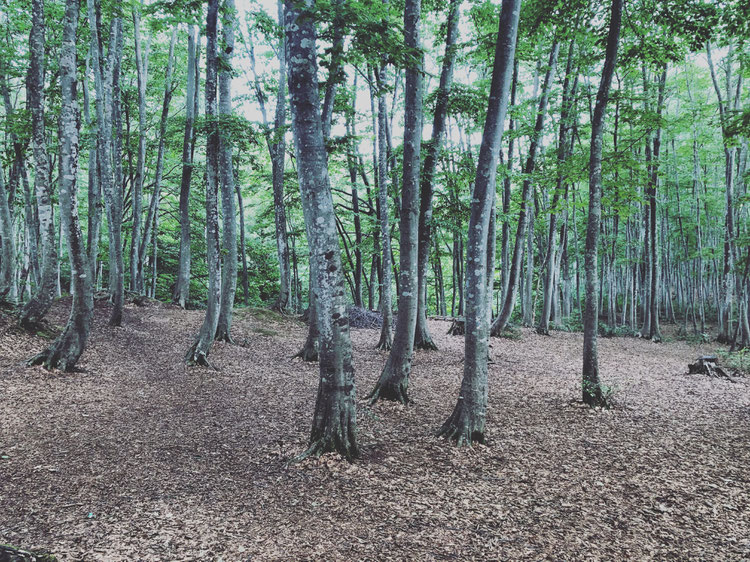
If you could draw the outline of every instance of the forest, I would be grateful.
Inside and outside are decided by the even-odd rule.
[[[742,560],[750,556],[750,85],[750,2],[733,0],[0,0],[0,562],[70,560],[376,560],[661,559]]]

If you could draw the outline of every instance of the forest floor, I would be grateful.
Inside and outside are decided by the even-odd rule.
[[[237,310],[233,337],[243,345],[215,344],[211,357],[218,370],[185,367],[182,358],[204,314],[157,303],[126,307],[122,328],[107,327],[107,303],[98,300],[90,344],[75,374],[50,373],[21,363],[48,343],[0,321],[0,543],[49,550],[61,560],[264,560],[329,559],[354,560],[645,559],[750,560],[750,378],[734,382],[683,373],[698,355],[716,350],[716,344],[655,343],[631,338],[599,339],[600,369],[604,380],[616,388],[614,409],[594,412],[579,403],[582,334],[557,332],[547,338],[523,329],[521,340],[492,340],[487,445],[459,450],[433,435],[454,406],[462,372],[463,338],[446,335],[448,322],[433,321],[430,326],[440,352],[416,352],[410,387],[413,403],[407,407],[381,402],[371,409],[360,401],[358,412],[361,458],[351,465],[330,454],[286,468],[286,460],[305,449],[317,385],[317,366],[290,359],[304,340],[305,326],[267,311]],[[359,397],[371,390],[387,354],[373,349],[378,331],[352,330]],[[64,324],[68,301],[56,304],[51,322]]]

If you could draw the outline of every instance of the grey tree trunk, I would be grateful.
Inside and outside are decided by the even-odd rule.
[[[228,132],[220,130],[220,151],[219,160],[220,168],[222,215],[223,213],[222,250],[223,256],[221,298],[219,317],[215,339],[232,343],[231,332],[232,313],[235,299],[238,264],[235,189],[232,155],[232,143]],[[222,30],[223,38],[219,77],[219,115],[221,123],[228,123],[232,114],[231,82],[232,78],[232,56],[234,48],[234,39],[236,20],[234,0],[224,0],[222,11]]]
[[[191,253],[189,200],[193,168],[192,155],[192,150],[194,139],[195,103],[198,87],[196,63],[196,30],[194,26],[188,26],[188,49],[185,127],[183,141],[182,160],[183,164],[180,187],[179,212],[181,224],[178,272],[172,301],[184,309],[189,298]]]
[[[392,259],[389,218],[388,213],[388,193],[389,189],[387,147],[387,111],[385,93],[386,74],[385,66],[381,66],[379,75],[378,112],[377,120],[378,130],[377,138],[378,148],[377,152],[378,194],[378,203],[377,208],[379,215],[381,256],[380,299],[380,309],[383,319],[379,341],[376,348],[387,351],[391,350],[393,342],[392,337],[392,294],[391,290],[392,282]]]
[[[174,52],[177,35],[177,25],[172,29],[165,81],[165,86],[159,130],[159,140],[155,172],[154,186],[144,227],[143,235],[138,252],[138,265],[136,273],[136,291],[141,294],[145,292],[144,275],[144,268],[146,261],[148,247],[152,242],[152,237],[156,237],[158,233],[154,232],[160,199],[164,160],[166,130],[172,94],[172,87]]]
[[[466,270],[465,343],[464,372],[459,396],[453,412],[437,433],[455,441],[459,446],[485,442],[485,430],[488,390],[488,360],[492,295],[490,290],[494,277],[495,223],[494,208],[497,170],[505,117],[507,112],[521,0],[503,0],[496,46],[488,109],[478,161],[471,206],[468,233]]]
[[[11,301],[15,298],[16,270],[16,265],[15,261],[16,253],[12,216],[9,204],[9,195],[6,188],[2,167],[0,167],[0,301]]]
[[[89,334],[93,311],[93,296],[90,271],[83,236],[79,225],[77,203],[77,175],[79,139],[76,85],[76,34],[80,8],[79,0],[66,0],[59,70],[59,78],[61,90],[61,107],[59,123],[60,152],[59,156],[60,202],[61,221],[65,230],[71,269],[73,292],[71,314],[61,335],[44,351],[29,360],[30,365],[42,364],[48,369],[72,370],[83,352]]]
[[[544,297],[540,320],[536,331],[541,334],[549,335],[549,325],[552,308],[553,297],[557,289],[554,281],[555,277],[557,253],[556,240],[556,233],[558,217],[558,205],[564,190],[564,185],[567,181],[564,170],[565,163],[572,153],[573,147],[569,134],[572,129],[572,125],[570,121],[573,110],[572,100],[575,99],[578,80],[577,71],[571,85],[571,76],[573,69],[573,65],[575,41],[571,40],[569,48],[564,81],[558,141],[558,170],[557,181],[550,208],[549,232],[547,242],[547,253],[544,266]]]
[[[380,398],[408,403],[408,384],[412,360],[417,311],[418,287],[417,260],[418,246],[419,195],[420,156],[422,131],[423,94],[422,89],[422,71],[423,63],[421,54],[409,61],[405,74],[405,101],[403,159],[403,177],[400,210],[400,253],[398,314],[393,346],[379,380],[369,397],[371,405]],[[406,0],[404,12],[404,36],[406,48],[421,53],[420,36],[421,0]]]
[[[602,391],[599,374],[597,346],[598,314],[598,241],[601,217],[602,155],[602,148],[606,109],[612,77],[616,66],[621,20],[623,0],[613,0],[607,42],[605,60],[593,115],[589,167],[589,212],[587,224],[585,255],[585,310],[583,318],[584,328],[582,386],[583,402],[592,407],[606,405],[606,397]]]
[[[135,177],[133,183],[132,205],[133,215],[130,260],[130,290],[138,293],[138,270],[140,262],[142,198],[145,175],[146,157],[147,109],[146,90],[148,71],[148,48],[144,54],[141,43],[139,8],[135,7],[132,14],[134,26],[134,43],[138,93],[139,125],[138,150]],[[193,46],[192,56],[189,48],[188,55],[188,74],[191,70],[191,63],[194,59],[195,50]],[[188,109],[186,113],[186,130],[188,121],[192,127],[190,106],[192,102],[188,102]],[[189,41],[192,40],[192,27],[189,33]],[[191,100],[189,83],[188,88],[188,100]]]
[[[493,336],[500,335],[507,325],[514,308],[518,289],[518,284],[524,250],[523,246],[528,227],[529,210],[532,181],[530,174],[534,171],[540,141],[545,119],[547,106],[552,80],[557,64],[559,49],[559,43],[555,39],[550,53],[549,61],[536,116],[535,127],[530,141],[529,152],[524,169],[525,178],[523,183],[522,196],[512,262],[508,276],[508,286],[501,311],[491,326],[491,332]]]
[[[511,174],[513,169],[514,151],[514,144],[515,136],[511,134],[508,143],[507,166],[507,171],[503,183],[503,194],[502,205],[503,217],[501,233],[501,276],[502,282],[501,299],[504,300],[508,290],[510,266],[509,244],[510,236],[510,225],[509,218],[511,199]],[[513,76],[510,97],[510,107],[514,106],[516,102],[516,94],[519,66],[518,61],[514,61]],[[515,120],[511,117],[509,121],[509,132],[513,132],[515,125]]]
[[[208,279],[207,308],[203,323],[193,343],[186,353],[186,363],[209,366],[208,357],[218,323],[221,295],[221,261],[219,245],[218,187],[219,149],[220,142],[217,115],[217,74],[218,70],[217,31],[218,0],[209,0],[207,14],[206,37],[206,64],[205,97],[207,130],[206,153],[206,234]]]
[[[285,26],[289,57],[289,93],[301,196],[310,250],[318,331],[320,376],[309,446],[297,459],[334,450],[349,460],[357,456],[355,384],[341,260],[329,179],[318,92],[317,65],[314,19],[309,11],[309,1],[304,8],[296,0],[286,0]]]
[[[286,312],[291,304],[291,274],[286,212],[284,197],[284,177],[286,144],[285,140],[286,118],[286,101],[287,75],[285,37],[281,34],[276,50],[277,58],[279,62],[279,79],[277,91],[273,128],[269,125],[266,108],[266,96],[256,71],[253,43],[249,43],[249,53],[256,97],[260,107],[266,141],[272,165],[272,181],[274,201],[274,214],[279,270],[279,295],[273,307],[281,312]],[[306,345],[300,353],[312,361],[317,360],[317,344],[310,343],[309,353],[305,353]],[[277,0],[278,23],[281,27],[284,23],[284,5],[282,0]]]
[[[96,101],[98,160],[102,190],[104,194],[109,230],[109,265],[112,284],[109,288],[113,306],[109,322],[114,326],[120,326],[122,318],[124,285],[121,235],[122,219],[122,193],[115,185],[112,149],[113,116],[112,107],[114,71],[122,52],[122,22],[120,18],[114,18],[111,25],[109,43],[109,54],[106,68],[103,68],[94,0],[88,0],[88,10],[91,38],[91,57],[96,89]]]
[[[95,125],[92,119],[90,109],[90,96],[88,84],[88,77],[90,73],[91,50],[90,49],[86,61],[86,79],[82,80],[84,100],[84,116],[87,127],[93,134],[89,144],[88,163],[88,194],[87,243],[88,259],[91,270],[91,283],[93,287],[96,283],[102,208],[101,193],[101,187],[99,183],[99,175],[97,151],[97,136],[96,129],[98,125]],[[59,275],[56,281],[59,286]]]
[[[456,56],[455,44],[458,34],[460,0],[451,0],[448,13],[446,43],[432,126],[432,137],[426,148],[420,181],[420,209],[418,231],[418,305],[414,347],[418,349],[438,350],[429,333],[426,311],[427,291],[427,277],[431,244],[433,183],[439,154],[444,135],[448,103],[453,77],[453,68]]]
[[[56,288],[57,254],[51,192],[49,183],[50,167],[46,146],[46,139],[44,117],[45,38],[44,0],[32,0],[32,27],[29,40],[30,64],[27,80],[28,103],[31,113],[33,148],[35,167],[34,182],[41,230],[42,254],[41,281],[32,297],[20,311],[20,324],[28,329],[33,329],[47,313],[54,300]],[[31,238],[34,233],[28,233]]]

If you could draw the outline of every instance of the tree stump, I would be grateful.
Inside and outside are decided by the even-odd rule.
[[[463,317],[459,317],[453,319],[452,323],[447,333],[450,335],[459,336],[465,334],[465,320]]]
[[[698,358],[696,362],[688,365],[688,374],[703,374],[715,378],[724,378],[734,383],[734,378],[722,367],[718,365],[718,357],[711,355],[705,355]]]

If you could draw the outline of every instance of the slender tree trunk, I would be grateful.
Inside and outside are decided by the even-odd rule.
[[[535,127],[530,142],[529,152],[524,169],[525,177],[523,184],[520,210],[513,255],[513,259],[508,277],[508,286],[501,311],[491,326],[491,332],[493,336],[498,336],[505,329],[513,311],[515,304],[518,287],[518,281],[521,268],[521,261],[523,254],[523,244],[528,227],[529,210],[532,181],[530,176],[534,170],[546,114],[547,104],[553,76],[556,68],[559,51],[559,43],[555,39],[550,54],[549,61],[536,116]]]
[[[398,314],[393,346],[379,380],[369,397],[371,405],[380,398],[408,403],[408,383],[412,359],[417,312],[418,286],[417,264],[418,242],[420,154],[422,130],[422,64],[421,55],[409,61],[406,72],[403,164],[403,182],[401,192],[400,219],[400,253]],[[406,48],[420,53],[420,22],[421,0],[406,0],[404,12],[404,35]]]
[[[140,261],[142,198],[146,161],[146,130],[147,126],[146,89],[148,66],[148,50],[144,53],[141,45],[140,26],[140,13],[138,8],[134,8],[133,12],[135,56],[138,92],[139,126],[138,148],[136,170],[133,186],[133,201],[132,205],[133,215],[130,260],[130,287],[131,291],[137,292],[138,269]],[[190,106],[192,102],[188,101],[188,109],[186,113],[186,130],[192,126]],[[194,60],[195,50],[190,51],[189,45],[188,54],[188,75],[191,71],[191,65]],[[189,82],[187,100],[191,100],[190,91],[191,86]],[[192,27],[189,32],[189,41],[192,41]],[[183,150],[183,162],[185,157]]]
[[[418,303],[414,347],[418,349],[438,350],[429,333],[426,312],[427,288],[427,277],[431,244],[433,183],[439,154],[443,141],[448,103],[453,77],[453,68],[456,56],[455,44],[458,34],[460,0],[451,0],[448,11],[446,43],[433,120],[431,140],[426,147],[420,182],[420,209],[418,231]]]
[[[320,377],[309,447],[298,459],[335,450],[348,460],[357,457],[359,452],[356,441],[356,415],[354,370],[352,364],[349,326],[344,295],[344,282],[329,179],[318,92],[315,30],[313,17],[294,0],[286,0],[285,26],[289,57],[289,86],[292,121],[297,159],[297,169],[310,252],[316,307],[316,319],[318,327]]]
[[[235,193],[231,140],[227,132],[221,130],[220,139],[220,173],[223,222],[222,241],[223,264],[222,271],[222,291],[219,318],[215,339],[232,343],[231,332],[232,311],[234,306],[238,265],[237,260],[237,239]],[[232,71],[232,55],[234,48],[235,9],[233,0],[224,0],[222,12],[223,54],[220,64],[219,81],[219,112],[220,120],[225,123],[231,119],[232,111],[231,85]]]
[[[469,221],[467,257],[464,372],[458,401],[451,416],[444,422],[438,434],[455,441],[460,446],[475,442],[484,443],[488,390],[488,365],[491,307],[491,289],[494,276],[494,206],[497,170],[505,116],[507,110],[521,0],[503,0],[487,114],[478,161]]]
[[[378,185],[378,208],[380,228],[381,266],[382,273],[380,277],[380,308],[382,316],[382,322],[380,338],[376,348],[387,351],[392,349],[392,295],[391,291],[392,279],[392,256],[388,210],[388,198],[389,182],[388,178],[387,137],[386,126],[387,112],[385,94],[383,90],[385,88],[386,76],[385,66],[381,66],[379,77],[378,110],[377,121],[378,129],[377,140],[378,144],[377,159]]]
[[[136,292],[144,293],[144,272],[148,248],[157,234],[154,230],[160,199],[163,174],[166,131],[172,94],[172,87],[174,52],[177,36],[177,27],[175,26],[172,31],[170,42],[165,79],[165,86],[159,130],[159,139],[155,172],[154,185],[138,253],[138,265],[136,273]]]
[[[6,188],[2,167],[0,167],[0,286],[0,301],[12,301],[15,295],[16,273],[16,257],[15,238],[13,232],[12,216],[9,204],[9,195]]]
[[[49,182],[50,171],[49,160],[46,148],[46,139],[44,118],[45,40],[44,0],[32,0],[32,26],[29,43],[30,49],[30,66],[27,81],[28,103],[31,113],[33,148],[35,167],[34,182],[41,229],[42,253],[42,262],[41,281],[32,297],[21,310],[20,319],[21,325],[27,328],[33,328],[46,315],[54,300],[56,287],[57,255],[51,193]],[[33,232],[29,232],[29,237],[33,238]]]
[[[208,278],[207,308],[203,323],[193,343],[186,353],[186,363],[209,366],[208,357],[218,323],[221,294],[221,260],[219,245],[218,189],[219,179],[219,127],[217,117],[217,74],[218,70],[217,31],[218,0],[209,0],[207,15],[206,35],[207,39],[206,52],[206,72],[205,89],[206,119],[208,132],[206,144],[206,235]]]
[[[540,321],[536,331],[541,334],[549,335],[549,324],[552,307],[553,296],[557,289],[554,278],[557,250],[555,238],[558,218],[558,205],[567,181],[564,169],[565,163],[572,153],[573,146],[569,138],[569,132],[572,127],[571,118],[578,80],[578,72],[570,83],[573,65],[575,41],[571,40],[569,48],[563,85],[562,105],[559,129],[557,162],[558,166],[557,182],[550,207],[549,232],[547,242],[547,255],[545,260],[544,297]]]
[[[589,166],[589,212],[587,226],[585,253],[585,312],[583,317],[584,327],[582,387],[583,401],[590,406],[599,406],[606,405],[606,397],[602,391],[599,374],[597,345],[598,317],[598,241],[601,217],[602,149],[606,110],[612,78],[616,66],[623,0],[613,0],[604,65],[593,116]]]
[[[114,308],[110,317],[110,325],[119,326],[122,320],[124,281],[122,257],[121,231],[122,215],[122,193],[115,184],[112,148],[113,115],[112,106],[114,72],[121,54],[122,37],[122,23],[120,18],[113,19],[110,31],[108,60],[105,68],[102,60],[96,14],[95,0],[88,0],[88,10],[91,38],[91,56],[96,88],[96,105],[98,149],[98,164],[100,172],[100,179],[105,201],[109,230],[109,264],[111,285],[109,289]]]
[[[63,332],[46,350],[29,360],[30,365],[42,364],[49,369],[72,370],[83,352],[89,334],[93,310],[93,297],[90,271],[83,237],[78,220],[76,185],[79,143],[78,114],[76,95],[76,33],[80,9],[79,0],[66,0],[59,72],[59,79],[61,90],[61,109],[59,121],[60,154],[59,159],[60,199],[60,215],[65,231],[71,267],[73,294],[71,313]]]
[[[195,106],[195,100],[198,88],[196,61],[196,31],[194,26],[188,26],[188,45],[186,107],[185,127],[183,141],[182,160],[183,164],[180,187],[179,209],[180,217],[180,240],[178,272],[172,301],[185,308],[189,298],[191,254],[190,223],[190,193],[193,168],[192,155],[192,148],[194,140]]]

